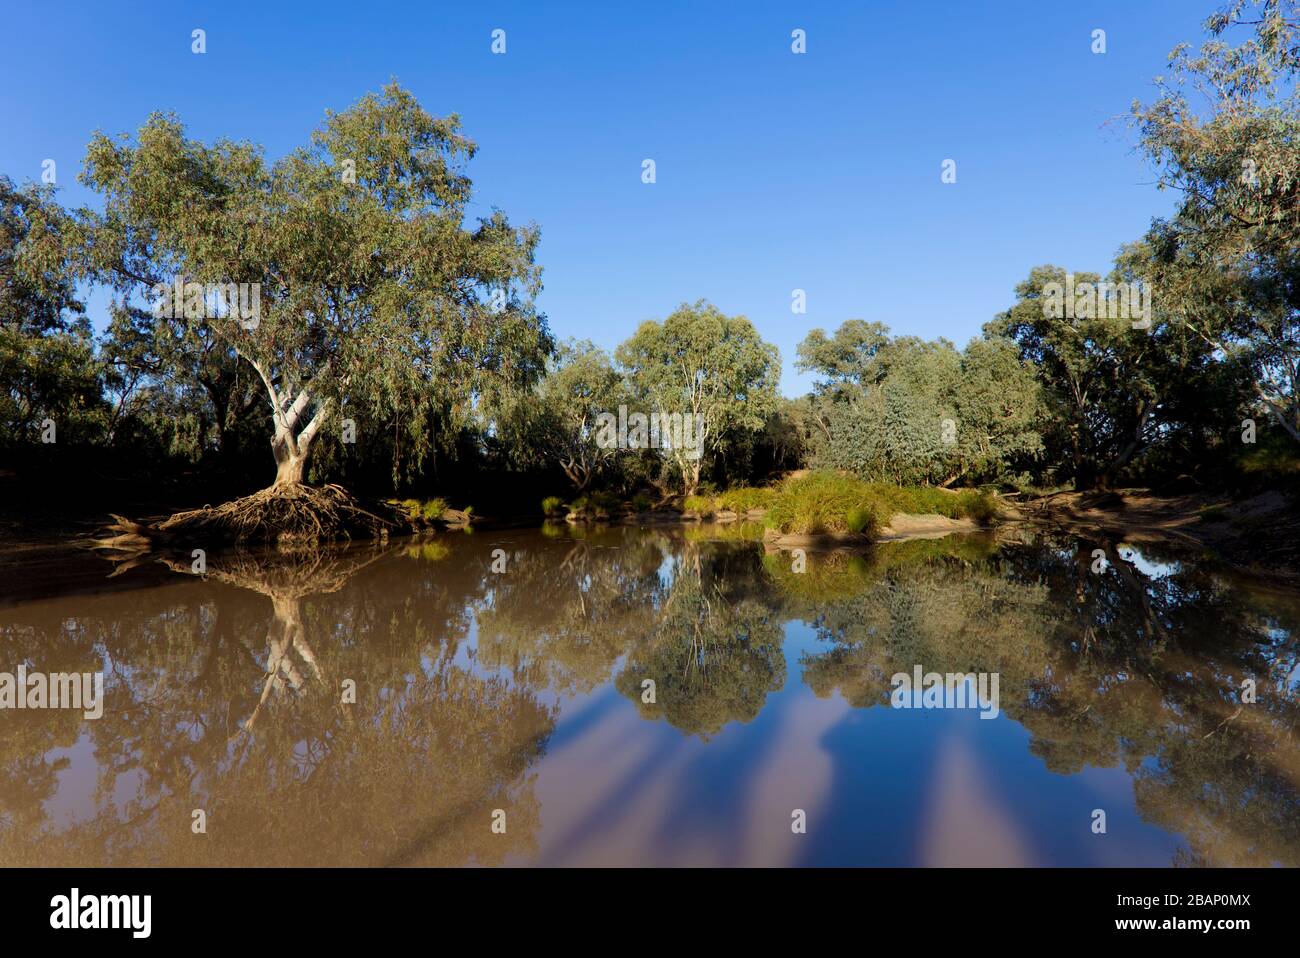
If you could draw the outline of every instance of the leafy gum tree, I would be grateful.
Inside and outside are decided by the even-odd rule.
[[[1045,304],[1053,283],[1064,287],[1069,274],[1077,285],[1100,282],[1097,273],[1069,273],[1057,266],[1035,267],[1016,290],[1017,302],[985,326],[985,335],[1011,339],[1017,344],[1022,360],[1034,368],[1043,387],[1050,419],[1047,440],[1053,454],[1080,488],[1109,487],[1118,472],[1159,435],[1162,386],[1157,370],[1166,357],[1165,345],[1148,331],[1135,330],[1130,319],[1097,315],[1084,318],[1057,316]]]
[[[0,446],[34,442],[44,420],[53,421],[58,439],[100,439],[112,425],[113,416],[102,398],[101,369],[95,353],[90,326],[69,275],[61,224],[52,188],[29,185],[19,187],[0,175]]]
[[[962,479],[998,478],[1014,463],[1035,455],[1042,444],[1037,429],[1040,393],[1030,370],[1020,360],[1013,344],[999,339],[975,339],[961,353],[948,340],[927,341],[914,337],[890,337],[887,326],[849,319],[831,335],[816,329],[799,345],[799,368],[819,375],[809,405],[820,436],[814,459],[820,464],[850,471],[866,479],[899,483],[922,482],[948,486]]]
[[[204,284],[249,284],[261,294],[252,320],[228,297],[185,321],[203,326],[256,373],[270,407],[276,488],[302,484],[313,441],[331,419],[352,418],[363,440],[367,423],[398,422],[405,431],[404,449],[417,463],[431,444],[425,430],[431,408],[468,420],[476,402],[535,377],[551,344],[545,322],[531,304],[541,280],[534,259],[536,228],[515,229],[499,211],[469,227],[464,222],[472,186],[460,167],[476,151],[453,116],[439,119],[424,111],[410,93],[393,83],[341,113],[330,113],[307,145],[270,164],[255,145],[221,140],[210,146],[188,138],[176,119],[154,114],[132,141],[96,135],[88,149],[82,180],[105,197],[103,210],[78,213],[79,250],[85,274],[136,300],[179,280]]]
[[[1221,354],[1248,362],[1257,398],[1292,438],[1300,441],[1300,215],[1300,88],[1300,3],[1295,0],[1235,0],[1205,22],[1211,38],[1196,52],[1181,44],[1170,55],[1171,78],[1157,80],[1159,96],[1149,104],[1134,103],[1133,112],[1144,148],[1159,169],[1159,186],[1179,193],[1175,214],[1154,222],[1147,240],[1163,259],[1165,290],[1170,291],[1173,318]],[[1226,296],[1211,294],[1214,273],[1232,275],[1238,289]],[[1234,47],[1224,37],[1242,27],[1253,27],[1252,35]],[[1175,273],[1184,271],[1192,280],[1180,282]]]
[[[725,315],[716,307],[701,299],[693,305],[682,304],[661,323],[646,320],[631,338],[618,347],[615,358],[626,371],[633,396],[649,405],[644,413],[678,413],[699,418],[698,456],[685,447],[665,450],[681,473],[684,493],[691,496],[696,491],[705,462],[727,446],[736,431],[755,432],[763,428],[768,416],[778,408],[779,354],[775,346],[764,342],[746,317]]]
[[[583,491],[618,453],[618,449],[601,447],[595,440],[597,419],[603,413],[615,410],[624,397],[622,379],[614,368],[609,355],[588,340],[562,344],[547,365],[546,374],[531,391],[520,394],[509,404],[502,418],[504,438],[516,464],[522,461],[558,464],[576,491]]]

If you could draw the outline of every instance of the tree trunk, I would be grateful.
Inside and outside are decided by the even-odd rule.
[[[302,483],[311,442],[330,414],[331,400],[328,396],[317,402],[309,389],[303,387],[291,401],[279,393],[266,369],[252,358],[244,356],[263,381],[271,405],[275,426],[272,448],[277,467],[277,474],[273,487]],[[314,402],[315,411],[308,423],[299,432],[297,427]]]
[[[691,496],[695,494],[699,484],[701,470],[698,463],[688,461],[682,464],[682,476],[685,496]]]
[[[298,444],[286,431],[276,436],[271,443],[277,467],[277,472],[274,485],[278,486],[302,483],[306,461],[305,450],[299,453]]]

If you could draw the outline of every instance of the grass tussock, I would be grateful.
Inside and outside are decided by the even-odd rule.
[[[712,496],[698,495],[688,495],[683,499],[682,508],[685,513],[696,513],[704,517],[710,516],[717,510]]]
[[[697,494],[685,497],[682,506],[683,511],[698,514],[705,517],[721,512],[733,512],[739,515],[743,515],[753,510],[767,510],[774,498],[777,490],[766,487],[738,487],[712,495]]]
[[[996,517],[997,509],[993,496],[976,490],[949,491],[934,487],[903,487],[864,482],[851,476],[825,470],[784,482],[775,492],[767,513],[767,525],[783,533],[804,534],[852,534],[874,536],[897,513],[939,515],[954,519],[967,518],[984,523]]]
[[[620,512],[621,504],[617,496],[609,492],[597,491],[581,495],[570,504],[570,514],[577,518],[602,520],[611,518]]]
[[[389,504],[400,511],[408,520],[415,524],[432,523],[442,518],[449,508],[447,501],[442,498],[436,498],[425,501],[413,498],[402,500],[388,500]]]
[[[769,508],[775,496],[775,490],[768,487],[738,487],[718,494],[715,498],[719,508],[743,514],[752,510],[765,509]]]

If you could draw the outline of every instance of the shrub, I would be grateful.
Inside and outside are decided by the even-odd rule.
[[[448,504],[445,499],[439,498],[435,498],[423,504],[421,511],[422,518],[427,521],[433,521],[441,518],[448,508]]]
[[[613,494],[606,492],[594,492],[578,497],[571,505],[571,512],[579,516],[591,518],[608,518],[619,509],[619,500]]]
[[[554,516],[563,514],[565,510],[564,502],[559,496],[547,496],[542,501],[541,506],[543,513],[547,516]]]
[[[631,507],[634,512],[642,512],[647,511],[652,507],[653,503],[650,497],[643,493],[638,493],[631,498]]]

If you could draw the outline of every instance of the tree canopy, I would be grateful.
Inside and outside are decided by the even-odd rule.
[[[97,135],[89,146],[82,180],[105,198],[103,211],[82,210],[76,215],[75,248],[86,275],[134,301],[164,295],[176,283],[239,288],[239,310],[230,294],[191,310],[187,285],[184,321],[229,349],[256,372],[270,408],[278,482],[301,482],[312,442],[328,421],[352,418],[359,432],[395,427],[406,436],[405,454],[418,461],[430,444],[425,431],[431,410],[444,411],[452,421],[469,416],[475,400],[535,379],[550,348],[549,330],[531,302],[541,280],[534,258],[538,230],[512,227],[499,211],[469,227],[464,222],[472,185],[461,169],[475,151],[454,117],[437,118],[424,111],[409,92],[392,83],[340,113],[330,113],[307,145],[270,164],[257,146],[222,139],[210,146],[189,138],[177,118],[154,114],[132,140]]]

